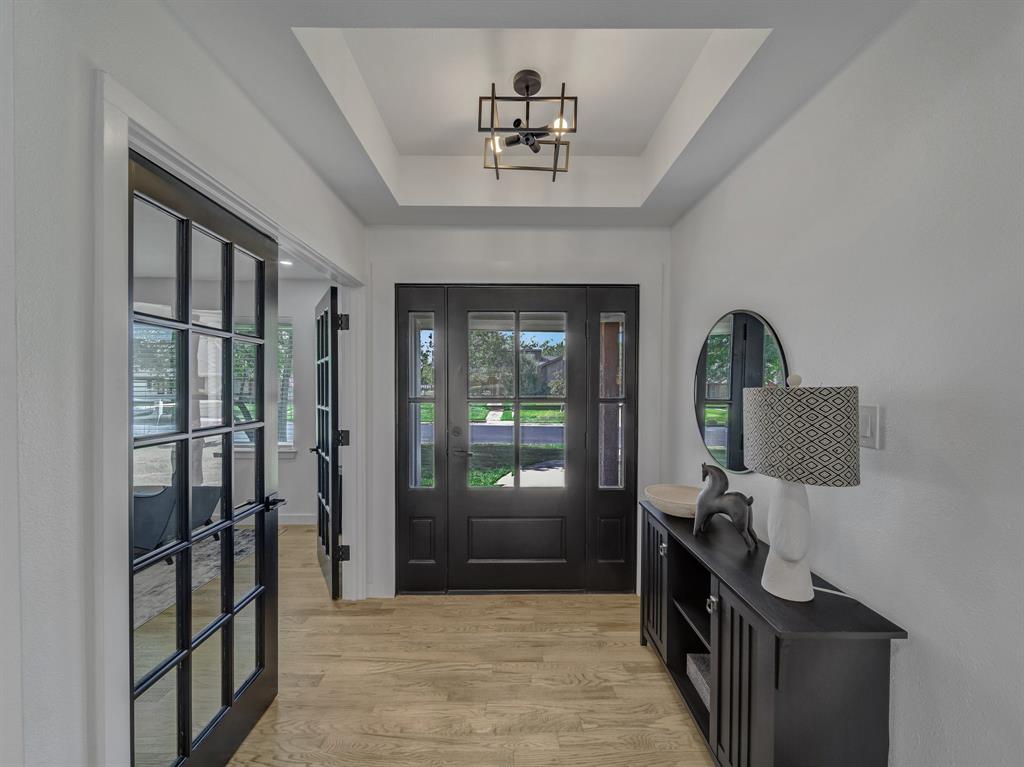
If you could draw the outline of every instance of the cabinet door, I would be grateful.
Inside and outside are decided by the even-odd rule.
[[[668,535],[666,530],[648,514],[645,514],[642,560],[642,619],[648,635],[663,658],[666,657],[665,643],[668,601],[667,586],[667,563]]]
[[[723,584],[713,578],[711,583],[712,631],[712,662],[710,742],[721,767],[766,767],[772,764],[772,718],[774,683],[774,635],[757,615]]]

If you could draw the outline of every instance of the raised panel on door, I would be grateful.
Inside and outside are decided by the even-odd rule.
[[[667,532],[649,517],[645,516],[643,549],[644,553],[642,560],[644,565],[642,602],[643,618],[649,637],[664,659],[666,655],[666,629],[668,602],[667,573]]]
[[[769,693],[774,683],[774,636],[763,622],[737,597],[727,587],[712,579],[712,597],[717,600],[712,623],[712,669],[710,735],[711,745],[721,767],[758,767],[771,764],[771,726],[772,708]]]

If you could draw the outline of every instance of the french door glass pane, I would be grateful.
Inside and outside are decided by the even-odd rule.
[[[233,418],[235,423],[245,423],[260,420],[257,383],[261,348],[256,344],[235,340],[233,346],[232,386],[233,392]]]
[[[133,309],[138,312],[180,320],[179,259],[179,220],[161,209],[139,198],[134,198],[133,203],[132,289]]]
[[[255,523],[256,517],[250,516],[236,523],[234,530],[234,549],[232,558],[234,571],[234,603],[238,603],[256,587],[256,552],[257,544],[256,540],[257,528]]]
[[[233,325],[235,333],[241,333],[252,336],[260,335],[258,324],[257,305],[259,298],[259,261],[236,248],[234,252],[233,307]]]
[[[623,382],[624,352],[625,313],[606,313],[602,312],[600,318],[599,397],[604,398],[619,398],[625,395]]]
[[[143,555],[179,538],[178,518],[181,501],[180,442],[137,448],[133,452],[133,483],[132,487],[133,533],[133,550],[136,557]]]
[[[599,447],[599,488],[623,488],[623,442],[624,426],[623,421],[624,405],[620,403],[600,403],[599,408],[599,433],[598,437]]]
[[[520,487],[565,487],[565,405],[561,403],[525,404],[520,406],[520,454],[519,479]]]
[[[173,668],[137,699],[134,703],[134,741],[135,767],[166,767],[176,761],[178,756],[177,673]]]
[[[192,500],[191,517],[191,529],[197,531],[224,518],[226,488],[224,478],[227,450],[226,435],[193,439],[191,459]]]
[[[223,693],[222,644],[222,632],[218,630],[204,641],[200,646],[194,649],[191,655],[191,708],[192,720],[191,735],[193,742],[222,708]]]
[[[256,623],[257,619],[257,604],[260,598],[257,598],[236,614],[233,620],[234,650],[233,659],[233,683],[236,691],[241,688],[257,669]]]
[[[513,404],[509,401],[488,403],[472,403],[468,406],[469,414],[469,450],[467,479],[469,487],[514,487],[514,441]]]
[[[412,378],[410,385],[410,397],[434,397],[434,312],[414,312],[409,315],[410,341],[410,352],[412,356],[410,367]]]
[[[412,487],[434,487],[434,403],[410,403],[409,407],[410,429],[410,483]]]
[[[255,503],[257,498],[257,474],[256,469],[259,459],[260,452],[259,438],[260,432],[257,428],[233,432],[233,458],[232,495],[234,508],[238,508]]]
[[[191,577],[192,601],[192,636],[198,635],[204,628],[221,615],[222,596],[221,587],[222,580],[221,561],[221,542],[211,535],[192,545]]]
[[[704,442],[711,455],[723,466],[727,465],[727,456],[729,440],[729,416],[730,406],[726,404],[706,404],[704,408]]]
[[[179,379],[181,348],[181,331],[135,322],[132,328],[132,431],[135,438],[177,432],[181,429],[179,418],[179,399],[182,395]]]
[[[224,340],[218,337],[193,332],[191,336],[190,353],[190,369],[192,404],[191,421],[193,428],[206,428],[224,425],[223,403],[224,395]]]
[[[180,557],[174,554],[169,561],[162,560],[135,574],[133,580],[133,681],[137,683],[147,674],[169,659],[178,650],[177,635],[177,574]]]
[[[521,312],[520,317],[519,356],[519,397],[564,397],[566,393],[565,358],[566,314],[561,312]]]
[[[191,241],[191,304],[192,322],[220,329],[224,329],[223,302],[224,287],[223,285],[224,243],[193,226]]]
[[[468,320],[468,393],[470,397],[514,397],[514,356],[515,314],[511,312],[469,312]]]
[[[733,314],[729,314],[713,327],[706,341],[707,350],[706,369],[707,373],[705,398],[709,400],[727,400],[731,398],[731,381]]]

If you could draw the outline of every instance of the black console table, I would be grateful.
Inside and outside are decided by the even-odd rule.
[[[886,767],[888,754],[890,640],[908,637],[904,630],[850,597],[816,590],[813,602],[797,603],[778,599],[761,588],[760,579],[768,549],[764,543],[751,555],[727,518],[714,517],[705,536],[693,536],[693,520],[665,515],[644,500],[641,579],[641,643],[655,647],[703,735],[719,767]],[[814,586],[836,589],[814,575]]]

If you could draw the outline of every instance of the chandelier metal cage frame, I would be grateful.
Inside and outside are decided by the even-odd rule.
[[[520,170],[550,172],[554,183],[558,174],[568,172],[571,142],[562,138],[567,134],[575,134],[577,130],[578,97],[566,95],[566,86],[563,81],[559,96],[540,96],[541,78],[535,70],[520,70],[513,79],[513,86],[518,95],[499,96],[496,91],[496,84],[492,82],[490,95],[480,96],[478,102],[478,133],[490,134],[483,140],[483,161],[485,169],[494,170],[496,179],[500,181],[500,170]],[[505,141],[504,133],[511,133],[518,137],[527,135],[535,137],[526,145],[553,146],[553,159],[549,165],[514,164],[501,161],[501,143]],[[531,104],[558,104],[557,120],[550,125],[531,126],[530,121]],[[502,103],[521,104],[524,108],[524,117],[507,126],[502,126],[497,106]],[[489,105],[487,109],[488,121],[484,123],[485,101]],[[571,105],[571,122],[567,109]],[[540,136],[554,135],[553,139]]]

